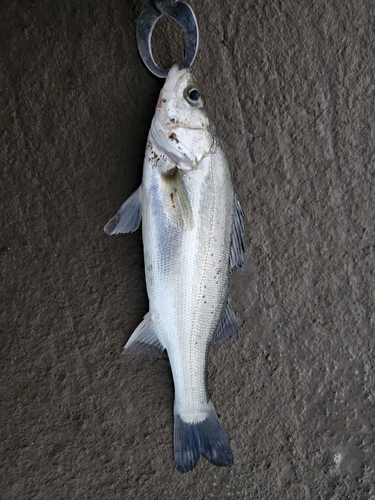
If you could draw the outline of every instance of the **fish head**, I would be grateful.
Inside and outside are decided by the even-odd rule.
[[[154,142],[170,157],[176,162],[178,169],[189,170],[198,166],[203,157],[213,153],[215,149],[215,129],[208,115],[201,92],[195,81],[193,76],[189,69],[179,70],[176,64],[170,70],[160,94],[151,128]]]

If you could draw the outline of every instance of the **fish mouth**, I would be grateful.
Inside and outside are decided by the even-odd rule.
[[[185,68],[181,70],[179,70],[179,66],[176,64],[172,66],[168,74],[163,87],[163,90],[168,93],[173,91],[174,90],[179,79],[182,78],[185,74],[190,72],[190,68]]]
[[[161,110],[163,104],[166,100],[167,95],[175,92],[178,84],[180,80],[185,74],[190,73],[190,68],[185,68],[180,70],[178,64],[174,64],[170,69],[166,79],[163,87],[161,90],[158,101],[156,106],[156,110]]]

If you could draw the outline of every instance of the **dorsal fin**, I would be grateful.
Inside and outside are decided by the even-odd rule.
[[[236,194],[234,196],[234,216],[232,230],[232,239],[230,253],[230,272],[233,273],[238,267],[242,267],[244,262],[244,254],[245,250],[244,241],[244,224],[243,219],[244,215],[239,201]]]
[[[232,305],[231,296],[229,293],[228,297],[225,309],[224,309],[221,320],[214,336],[211,344],[213,347],[217,347],[224,343],[237,333],[239,328],[235,314]]]

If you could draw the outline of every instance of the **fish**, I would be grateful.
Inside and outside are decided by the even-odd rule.
[[[229,440],[218,418],[207,389],[207,361],[210,347],[220,345],[237,333],[239,327],[232,304],[229,288],[231,274],[244,263],[244,214],[234,190],[227,158],[220,138],[208,113],[201,89],[196,83],[191,69],[180,69],[176,64],[170,70],[160,93],[147,140],[141,185],[122,205],[116,215],[109,220],[104,229],[108,235],[132,232],[138,229],[142,220],[142,233],[146,282],[149,301],[149,310],[124,347],[124,354],[148,353],[159,356],[166,350],[172,370],[175,394],[174,405],[174,458],[177,469],[184,474],[195,467],[201,455],[216,466],[231,466],[234,460]]]

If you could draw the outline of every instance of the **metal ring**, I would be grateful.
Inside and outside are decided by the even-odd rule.
[[[186,68],[191,66],[195,59],[198,50],[199,36],[197,21],[195,15],[190,6],[184,2],[173,0],[153,0],[155,5],[151,5],[141,13],[137,23],[137,41],[139,52],[144,63],[153,74],[161,78],[166,78],[169,69],[160,68],[156,63],[153,57],[151,46],[151,39],[153,30],[157,22],[162,15],[167,15],[176,21],[179,25],[183,32],[185,40],[185,56],[180,68]]]

